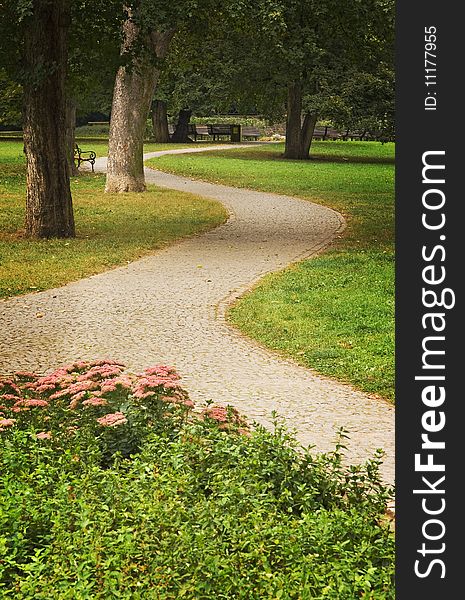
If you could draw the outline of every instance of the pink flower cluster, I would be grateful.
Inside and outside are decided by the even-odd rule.
[[[13,380],[9,378],[5,378],[5,379],[0,380],[0,393],[3,392],[3,394],[20,394],[20,389],[18,386]]]
[[[115,427],[127,423],[127,420],[125,416],[122,412],[116,412],[114,413],[110,413],[104,416],[97,419],[97,422],[101,425],[107,427]]]
[[[242,416],[240,414],[237,409],[229,405],[226,406],[212,405],[203,410],[201,414],[201,419],[206,417],[218,423],[218,428],[225,430],[229,430],[232,428],[238,432],[249,436],[249,433],[246,419]]]
[[[111,393],[123,390],[132,390],[133,383],[133,379],[128,375],[122,375],[124,376],[114,377],[111,379],[106,379],[100,383],[100,389],[102,394]]]
[[[144,374],[148,376],[157,376],[161,378],[171,378],[176,380],[180,379],[180,378],[176,371],[174,367],[161,365],[155,365],[157,366],[150,367],[144,370]]]
[[[23,400],[18,400],[14,405],[14,407],[24,407],[28,408],[37,407],[45,407],[49,406],[49,402],[45,400],[41,399],[21,399]]]
[[[13,394],[4,394],[0,396],[0,398],[1,400],[6,402],[11,401],[17,401],[19,397],[20,396]]]
[[[163,393],[163,391],[173,391],[181,389],[178,382],[180,378],[174,368],[160,365],[157,365],[146,369],[139,377],[134,387],[133,392],[135,397],[141,399]]]
[[[53,393],[49,398],[53,400],[65,397],[72,397],[82,392],[86,392],[92,390],[96,390],[99,388],[99,384],[95,381],[89,380],[88,381],[84,380],[73,383]]]
[[[16,371],[15,374],[16,377],[23,379],[32,379],[36,378],[36,374],[32,372],[26,371]]]
[[[124,368],[125,366],[124,364],[117,361],[110,359],[106,358],[104,359],[99,359],[91,361],[77,361],[66,367],[67,371],[71,373],[89,370],[89,369],[94,367],[109,366],[118,366]]]
[[[4,431],[6,429],[4,428],[10,427],[14,425],[16,421],[16,419],[0,418],[0,431]]]
[[[123,367],[119,365],[113,364],[104,364],[91,367],[88,371],[78,376],[77,379],[78,382],[91,381],[97,381],[106,379],[114,377],[121,374]]]
[[[146,409],[151,400],[167,405],[179,405],[190,409],[194,408],[194,403],[179,383],[179,376],[173,367],[162,365],[154,365],[137,374],[125,373],[124,364],[115,361],[103,359],[94,361],[78,361],[66,366],[61,367],[46,375],[37,375],[27,372],[18,372],[13,378],[0,380],[0,432],[22,423],[26,419],[33,419],[40,423],[52,419],[54,407],[67,411],[76,411],[80,408],[89,409],[81,413],[77,412],[72,418],[73,426],[66,431],[78,429],[75,418],[88,413],[101,427],[116,427],[128,422],[126,416],[120,409],[122,403],[144,404]],[[247,423],[237,410],[231,406],[211,405],[197,415],[202,419],[209,419],[216,422],[220,429],[248,434]],[[50,439],[53,433],[49,431],[41,431],[35,435],[40,440]],[[42,410],[46,411],[42,417]]]
[[[146,369],[143,373],[135,375],[124,373],[125,365],[114,360],[100,359],[93,361],[78,361],[59,368],[45,375],[36,375],[30,372],[20,371],[13,378],[0,380],[0,408],[6,411],[6,415],[0,412],[0,416],[7,418],[12,413],[18,413],[36,408],[45,408],[57,405],[73,410],[91,407],[105,411],[105,407],[109,408],[120,400],[127,401],[131,396],[136,400],[148,397],[155,397],[169,403],[193,407],[193,402],[189,400],[186,392],[180,388],[178,375],[173,367],[158,365]],[[114,421],[112,416],[107,423],[105,415],[99,417],[107,427],[121,422],[122,417]],[[10,426],[15,423],[15,418],[6,421]],[[41,435],[38,439],[46,439]]]

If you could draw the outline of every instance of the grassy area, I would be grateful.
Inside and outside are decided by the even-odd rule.
[[[108,139],[98,140],[94,138],[77,138],[77,142],[82,150],[92,150],[96,152],[97,157],[107,156],[108,152]],[[202,145],[212,144],[212,142],[199,142],[195,143],[178,144],[164,143],[166,144],[158,143],[148,143],[144,144],[144,152],[155,152],[164,150],[168,150],[188,148],[196,148]]]
[[[77,233],[76,239],[32,241],[23,238],[22,231],[24,218],[25,174],[24,160],[21,142],[0,142],[0,298],[55,287],[136,259],[179,238],[203,231],[219,224],[227,218],[227,213],[219,203],[189,194],[150,187],[146,194],[104,194],[104,176],[87,173],[72,179],[73,198]],[[98,153],[104,153],[104,144]],[[152,144],[151,150],[160,149]]]
[[[364,391],[394,400],[394,143],[382,144],[371,142],[314,142],[312,161],[282,160],[283,145],[278,144],[242,149],[177,156],[165,156],[150,163],[164,170],[200,179],[236,186],[292,195],[327,205],[341,212],[347,218],[348,226],[342,238],[324,255],[301,263],[279,274],[266,277],[230,311],[231,321],[249,335],[278,351],[291,356],[300,363],[313,368],[324,374],[352,384]]]

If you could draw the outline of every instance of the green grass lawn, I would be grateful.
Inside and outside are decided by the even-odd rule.
[[[184,193],[159,189],[151,186],[146,194],[104,194],[104,176],[88,173],[72,179],[73,200],[77,232],[77,238],[65,240],[59,239],[30,241],[24,238],[22,232],[24,217],[25,191],[25,168],[21,142],[2,141],[0,145],[0,297],[6,297],[54,287],[132,261],[184,236],[188,236],[210,228],[225,221],[227,213],[219,203]],[[157,150],[159,146],[151,145],[149,151]],[[103,148],[98,148],[99,154],[104,153]]]
[[[84,151],[92,150],[96,152],[97,157],[107,156],[108,152],[108,138],[98,140],[95,138],[77,138],[77,142],[81,149]],[[155,152],[164,150],[168,150],[188,148],[196,148],[202,145],[211,145],[213,142],[199,142],[195,143],[178,144],[164,143],[144,143],[144,152]]]
[[[241,330],[273,349],[291,356],[301,364],[314,368],[324,374],[352,384],[361,390],[394,400],[394,143],[382,144],[374,142],[314,142],[312,161],[282,160],[283,144],[276,144],[242,149],[163,157],[148,162],[157,168],[195,178],[236,186],[296,196],[334,208],[345,216],[348,226],[343,236],[324,254],[314,259],[304,261],[280,273],[266,277],[230,310],[230,318]]]

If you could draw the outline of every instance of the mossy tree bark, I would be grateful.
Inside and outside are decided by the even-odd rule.
[[[70,23],[69,9],[66,0],[45,1],[41,0],[34,0],[25,37],[25,64],[28,74],[24,87],[24,147],[27,163],[27,183],[25,228],[27,236],[32,238],[71,237],[75,236],[75,231],[69,175],[68,148],[65,135],[66,123],[66,94],[65,83],[67,63],[68,34]]]
[[[113,98],[109,138],[108,162],[105,192],[142,192],[146,190],[143,166],[143,145],[146,123],[159,75],[159,67],[141,59],[135,59],[132,65],[119,67],[116,77]],[[158,59],[163,59],[166,55],[174,30],[165,32],[152,32],[145,41],[147,46],[151,48]],[[139,28],[135,22],[130,19],[124,23],[124,32],[123,53],[135,42],[140,34]]]

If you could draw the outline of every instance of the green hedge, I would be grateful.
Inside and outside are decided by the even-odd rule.
[[[115,364],[66,368],[48,380],[25,378],[3,385],[0,444],[0,598],[73,600],[123,598],[132,599],[317,599],[352,600],[356,598],[393,599],[394,539],[383,512],[391,492],[378,481],[379,456],[363,466],[346,469],[341,465],[341,444],[330,454],[313,457],[309,450],[301,449],[276,418],[274,432],[258,427],[251,432],[234,410],[213,406],[196,413],[172,370],[160,367],[129,378]],[[94,400],[107,399],[105,406]],[[83,396],[77,388],[87,388]]]

